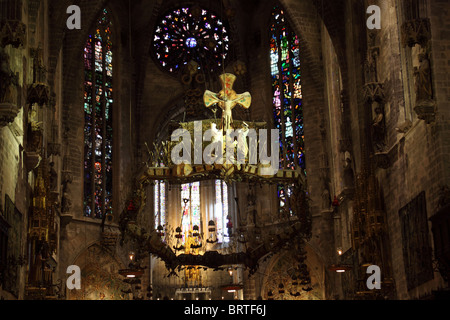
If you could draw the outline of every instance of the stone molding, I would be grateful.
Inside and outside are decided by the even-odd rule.
[[[18,48],[24,46],[26,39],[26,25],[18,20],[4,20],[0,22],[0,44],[3,48],[11,44],[14,48]]]
[[[15,104],[9,103],[0,103],[0,128],[4,127],[10,123],[12,123],[17,116],[19,112],[19,108]]]

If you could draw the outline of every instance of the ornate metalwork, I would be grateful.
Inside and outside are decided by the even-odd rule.
[[[149,253],[155,254],[164,261],[172,276],[184,266],[200,266],[220,270],[223,266],[241,264],[248,268],[252,274],[256,271],[261,259],[284,248],[288,248],[297,244],[302,245],[311,238],[311,215],[305,188],[305,178],[302,170],[279,170],[276,174],[266,175],[261,170],[265,165],[260,163],[253,165],[246,161],[242,164],[235,163],[229,164],[211,164],[191,165],[186,163],[175,165],[170,161],[171,147],[171,141],[163,143],[164,148],[155,148],[156,159],[160,159],[161,152],[167,154],[162,158],[167,159],[164,167],[146,167],[144,172],[138,176],[136,187],[125,209],[120,216],[119,227],[122,235],[121,244],[131,239],[136,246],[137,255],[145,256]],[[264,233],[253,230],[240,239],[245,239],[245,251],[236,251],[224,254],[217,251],[206,251],[203,255],[190,251],[177,255],[177,251],[184,251],[185,247],[175,247],[176,252],[162,239],[158,230],[146,230],[136,223],[141,211],[145,206],[145,188],[158,180],[164,180],[170,183],[179,184],[212,179],[220,179],[228,182],[237,181],[259,184],[275,184],[279,183],[291,186],[291,192],[286,195],[286,201],[293,213],[288,218],[265,228]],[[214,124],[222,129],[218,131],[224,139],[224,128],[234,127],[239,129],[244,125],[242,121],[231,121],[231,114],[221,126],[221,120],[215,119],[207,119],[202,121],[202,134]],[[185,123],[181,122],[173,126],[182,128],[192,133],[196,127],[194,122]],[[247,122],[248,128],[266,128],[266,123]],[[228,83],[225,76],[223,77],[224,91],[232,90],[232,83]],[[223,104],[223,100],[230,96],[224,92],[214,103]],[[214,96],[209,100],[210,94],[206,94],[206,105],[211,107]],[[245,103],[249,94],[240,97],[237,103]],[[238,230],[237,234],[232,237],[240,236],[244,232],[243,228]],[[255,222],[255,229],[263,227]],[[195,244],[189,248],[199,248],[199,244]],[[147,163],[155,163],[159,161],[152,159]],[[228,228],[233,229],[232,224],[228,224]],[[255,235],[259,235],[257,240]]]

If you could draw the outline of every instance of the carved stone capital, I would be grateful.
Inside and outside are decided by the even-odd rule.
[[[376,152],[371,156],[376,169],[388,169],[393,166],[393,165],[398,159],[398,144],[393,145],[389,150],[380,152]]]
[[[0,22],[0,45],[5,48],[7,45],[11,45],[16,48],[23,46],[26,41],[26,25],[20,21],[16,20],[4,20]]]
[[[9,103],[0,103],[0,128],[1,128],[14,121],[19,112],[19,108],[15,104]]]
[[[351,151],[352,149],[352,141],[349,139],[342,139],[340,140],[339,141],[339,151],[343,153],[347,151]]]
[[[61,144],[57,143],[48,143],[48,145],[47,146],[49,155],[61,156]]]
[[[28,173],[38,167],[42,158],[41,157],[40,153],[36,152],[25,152],[25,163],[27,170]]]
[[[423,100],[417,102],[415,107],[414,110],[420,120],[424,120],[427,124],[429,124],[435,121],[435,102],[432,100]]]
[[[119,240],[120,235],[119,233],[111,232],[102,232],[102,236],[101,241],[102,245],[108,247],[112,247],[116,245],[118,238]]]
[[[431,32],[430,23],[429,19],[416,19],[410,20],[405,22],[401,27],[401,38],[403,47],[407,46],[412,47],[418,44],[425,48],[428,42],[431,38]]]
[[[41,106],[45,104],[49,105],[48,104],[50,100],[50,92],[49,88],[46,84],[42,83],[34,83],[29,86],[28,90],[27,101],[28,104],[33,104],[35,103]]]
[[[39,127],[33,128],[33,125],[29,124],[29,132],[27,138],[27,143],[26,148],[28,152],[33,152],[38,153],[40,152],[42,148],[43,136],[43,129]]]
[[[61,229],[64,229],[72,220],[74,215],[65,213],[60,215],[60,223]]]
[[[73,176],[72,172],[64,170],[62,172],[62,178],[61,176],[62,182],[60,183],[65,184],[69,184],[73,182]]]
[[[373,82],[371,83],[366,83],[363,90],[364,90],[364,98],[366,102],[371,103],[374,101],[383,102],[385,98],[383,86],[383,84],[378,82]]]
[[[387,169],[391,166],[391,165],[388,153],[386,152],[376,152],[373,157],[375,164],[376,168]]]

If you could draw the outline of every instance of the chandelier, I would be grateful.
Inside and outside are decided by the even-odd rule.
[[[229,266],[240,265],[249,270],[250,276],[256,272],[261,261],[284,249],[302,252],[305,244],[311,238],[311,217],[305,185],[305,178],[303,170],[279,169],[279,162],[271,164],[270,159],[278,159],[279,147],[278,139],[269,144],[267,138],[270,133],[265,122],[241,121],[233,119],[232,110],[237,107],[248,109],[251,104],[251,93],[237,94],[233,89],[233,84],[236,78],[233,74],[225,73],[220,76],[222,90],[217,93],[206,90],[203,96],[205,107],[213,109],[215,118],[189,122],[178,122],[173,125],[172,139],[161,142],[151,154],[151,160],[136,178],[136,186],[120,216],[119,226],[121,233],[121,244],[133,242],[136,259],[147,257],[149,253],[155,255],[163,261],[170,275],[176,275],[180,270],[189,268],[199,269],[228,270]],[[288,185],[290,191],[285,194],[284,214],[276,223],[266,224],[258,220],[251,226],[245,226],[228,216],[227,230],[230,240],[237,244],[226,251],[211,250],[207,249],[217,242],[217,229],[214,221],[209,221],[204,236],[202,226],[194,225],[190,231],[186,242],[180,241],[183,237],[181,226],[177,226],[174,233],[169,234],[162,225],[148,230],[137,222],[146,202],[146,188],[162,180],[175,185],[207,180],[222,180],[226,182],[235,182],[248,183],[250,188],[260,185]],[[298,260],[299,272],[305,272],[299,267],[304,264],[305,256]],[[222,119],[216,119],[215,113],[222,108]],[[188,205],[190,199],[183,199],[184,208]],[[266,157],[270,146],[272,158]],[[279,138],[279,132],[274,135]],[[235,133],[234,137],[229,134]]]

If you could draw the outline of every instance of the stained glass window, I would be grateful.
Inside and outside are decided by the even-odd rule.
[[[84,87],[84,113],[85,117],[84,136],[84,215],[95,218],[102,218],[104,214],[112,214],[112,179],[113,175],[112,164],[112,143],[113,137],[112,118],[113,96],[113,62],[111,22],[108,12],[105,8],[97,22],[95,31],[88,36],[84,50],[84,72],[85,76]]]
[[[166,183],[163,181],[158,181],[155,183],[154,190],[154,205],[155,225],[155,229],[159,226],[165,226],[166,212]]]
[[[193,230],[193,226],[199,226],[201,231],[200,216],[200,182],[193,182],[195,183],[183,184],[181,187],[181,205],[183,209],[182,224],[181,228],[183,233],[183,244],[185,243],[188,232]]]
[[[299,167],[305,170],[303,115],[302,93],[299,38],[291,29],[284,15],[284,11],[278,6],[274,8],[272,15],[272,22],[270,34],[270,54],[273,95],[274,122],[276,127],[280,132],[280,168],[286,168],[295,169]]]
[[[270,31],[270,51],[271,71],[273,94],[273,101],[274,119],[275,127],[280,131],[280,168],[289,169],[295,169],[300,168],[305,171],[304,137],[303,118],[302,88],[301,75],[300,52],[299,38],[291,29],[282,9],[278,6],[272,11],[272,23]],[[280,211],[287,213],[292,214],[292,210],[288,208],[287,197],[292,191],[292,186],[278,185],[277,191],[280,202]]]
[[[215,180],[215,195],[216,197],[214,213],[214,217],[216,225],[217,238],[219,243],[225,242],[229,241],[228,229],[226,228],[228,212],[228,188],[226,182],[219,180]]]
[[[200,68],[204,70],[213,72],[222,68],[229,49],[229,34],[224,22],[216,14],[204,9],[195,6],[193,7],[185,7],[172,10],[163,16],[155,29],[153,37],[153,46],[155,53],[157,59],[164,69],[172,73],[177,73],[186,64],[192,60],[198,63]]]
[[[286,215],[291,216],[293,215],[293,211],[291,205],[288,201],[289,198],[292,194],[294,186],[292,185],[286,185],[280,184],[277,186],[279,201],[280,212],[283,214],[288,214]]]

